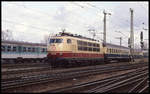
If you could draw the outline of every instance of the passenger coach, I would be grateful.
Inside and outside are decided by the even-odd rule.
[[[105,52],[105,59],[107,62],[118,61],[129,61],[130,59],[130,49],[127,47],[116,45],[108,43],[107,42],[105,49],[106,49]]]
[[[46,58],[47,52],[47,46],[46,44],[36,43],[21,42],[19,41],[8,41],[4,40],[6,41],[2,41],[1,49],[2,59],[3,61],[8,60],[6,61],[10,60],[13,61],[19,59],[25,59],[23,60],[21,61],[28,60],[37,60],[41,59]]]

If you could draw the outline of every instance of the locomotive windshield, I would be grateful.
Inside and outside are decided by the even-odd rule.
[[[62,43],[63,39],[50,39],[49,43]]]

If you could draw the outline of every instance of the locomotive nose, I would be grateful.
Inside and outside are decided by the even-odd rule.
[[[51,59],[56,59],[57,56],[56,53],[51,53],[53,52],[49,53],[48,53],[47,57]]]
[[[56,51],[56,47],[53,43],[53,46],[52,44],[48,47],[48,51]]]

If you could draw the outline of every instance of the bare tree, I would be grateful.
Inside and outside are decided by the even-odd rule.
[[[41,40],[41,43],[43,43],[47,44],[49,40],[54,34],[47,34],[43,36],[43,40]]]
[[[144,47],[142,48],[146,50],[147,48],[148,50],[148,43],[146,42],[144,42]]]
[[[140,45],[139,45],[135,43],[134,46],[135,49],[140,49]]]
[[[8,30],[2,30],[2,35],[1,39],[4,40],[13,40],[13,36],[12,31],[11,31],[7,29]]]

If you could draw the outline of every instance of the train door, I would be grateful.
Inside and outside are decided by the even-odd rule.
[[[18,46],[18,51],[17,62],[22,62],[23,58],[22,53],[22,47],[20,46]]]

